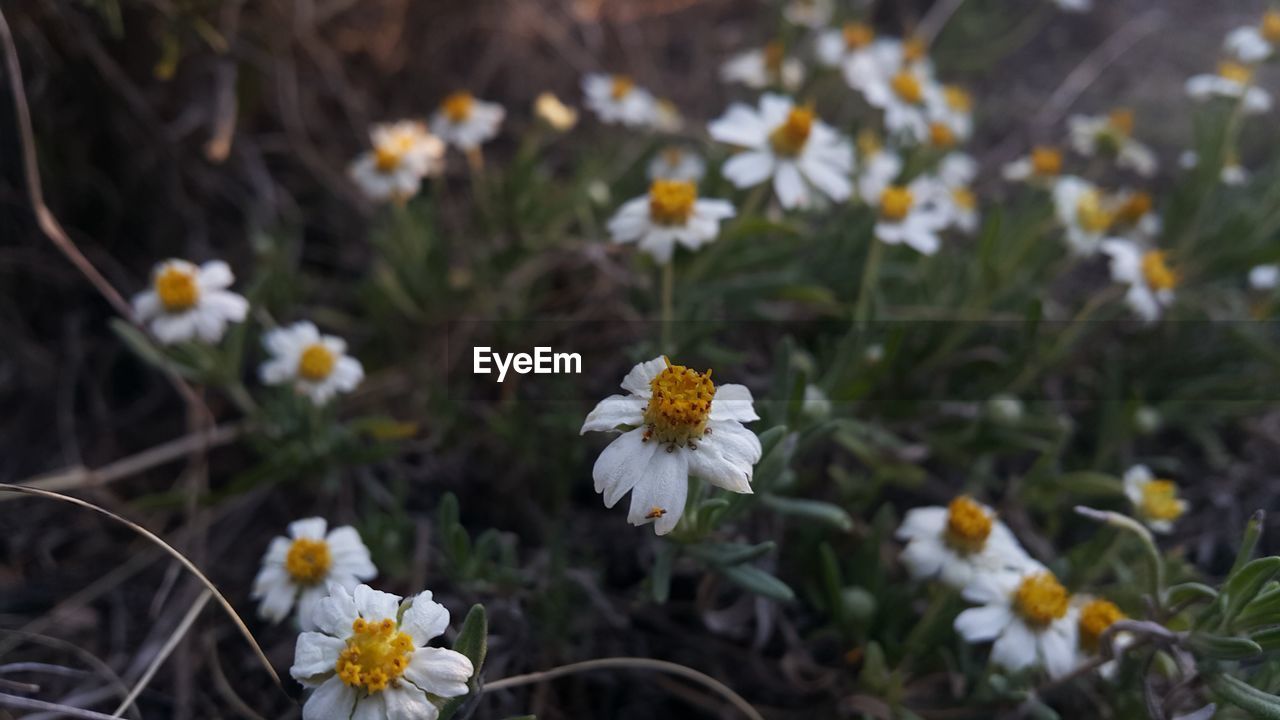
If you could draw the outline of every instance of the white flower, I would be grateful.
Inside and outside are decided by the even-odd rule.
[[[1185,87],[1189,96],[1198,101],[1203,101],[1216,97],[1241,100],[1243,111],[1247,114],[1260,114],[1270,110],[1272,103],[1270,93],[1252,84],[1254,69],[1250,66],[1232,61],[1221,61],[1218,66],[1218,74],[1203,74],[1194,76],[1188,79]]]
[[[367,197],[377,202],[391,200],[403,202],[418,192],[423,177],[436,173],[441,169],[445,145],[441,140],[427,132],[423,123],[407,120],[389,124],[376,124],[371,130],[372,149],[359,156],[349,168],[349,175]]]
[[[298,617],[303,630],[314,630],[313,613],[320,600],[329,594],[328,585],[335,584],[348,589],[354,588],[360,581],[372,579],[377,573],[369,552],[355,529],[349,526],[335,528],[326,534],[327,521],[318,517],[294,521],[288,525],[288,537],[276,537],[271,541],[253,585],[252,598],[259,601],[258,616],[277,623],[289,615],[296,602],[299,608]]]
[[[893,245],[904,244],[925,255],[934,255],[940,247],[939,232],[947,226],[948,218],[944,211],[933,201],[928,178],[921,177],[907,187],[892,185],[884,190],[878,204],[878,219],[873,229],[875,237],[881,241]]]
[[[263,382],[271,385],[291,383],[297,392],[308,395],[316,405],[323,405],[340,392],[350,392],[360,383],[364,375],[363,367],[359,361],[347,355],[346,342],[337,337],[320,334],[314,323],[303,321],[287,327],[273,329],[264,336],[263,345],[272,357],[260,367],[260,377]]]
[[[1187,502],[1179,497],[1177,485],[1171,480],[1157,478],[1146,465],[1135,465],[1124,474],[1123,481],[1125,494],[1133,505],[1138,516],[1152,531],[1159,533],[1168,533],[1172,531],[1174,522],[1184,514],[1188,507]]]
[[[1255,290],[1266,291],[1275,289],[1280,282],[1280,264],[1266,264],[1253,267],[1250,271],[1248,277],[1248,281],[1251,288]]]
[[[219,342],[229,322],[243,322],[249,306],[245,298],[226,289],[235,281],[228,264],[221,261],[208,262],[199,267],[185,260],[172,259],[156,265],[152,274],[152,289],[135,295],[132,305],[139,321],[149,324],[150,330],[161,343],[170,344],[196,339],[209,344]]]
[[[825,30],[817,36],[815,47],[815,54],[819,62],[828,67],[840,67],[847,82],[854,89],[860,91],[867,81],[879,73],[880,52],[885,48],[875,46],[875,32],[869,24],[858,22],[849,22],[839,29]]]
[[[647,176],[651,181],[660,179],[673,180],[687,180],[697,182],[703,178],[706,169],[705,162],[697,153],[689,149],[673,145],[662,149],[652,159],[647,168]]]
[[[1111,227],[1117,234],[1127,233],[1129,237],[1146,241],[1153,240],[1159,233],[1162,227],[1161,218],[1154,208],[1154,204],[1150,194],[1142,191],[1124,190],[1113,196],[1110,201],[1112,218]]]
[[[807,384],[803,394],[801,410],[805,416],[815,419],[824,419],[830,415],[832,408],[832,402],[826,393],[817,385]]]
[[[894,536],[907,543],[900,558],[914,580],[937,579],[953,588],[964,589],[976,575],[1008,566],[1021,566],[1030,561],[1014,536],[991,509],[965,496],[958,496],[945,507],[926,507],[909,510]]]
[[[1069,12],[1086,12],[1092,9],[1092,0],[1053,0],[1056,5],[1062,10]]]
[[[1102,636],[1115,622],[1127,619],[1126,615],[1113,603],[1105,599],[1086,596],[1076,596],[1072,601],[1073,613],[1078,619],[1078,639],[1080,655],[1084,657],[1097,655],[1103,650],[1099,642]],[[1135,641],[1131,633],[1119,632],[1115,634],[1110,643],[1117,654],[1117,658],[1103,663],[1098,669],[1099,674],[1108,679],[1113,679],[1119,669],[1119,654]]]
[[[760,98],[759,110],[737,103],[729,107],[724,116],[710,123],[708,129],[714,140],[746,149],[728,160],[723,167],[723,175],[740,188],[755,186],[772,177],[774,189],[783,207],[788,209],[813,205],[810,184],[837,202],[847,200],[853,190],[849,177],[853,167],[853,150],[851,144],[829,126],[816,118],[812,108],[795,106],[791,98],[767,93]]]
[[[432,592],[424,591],[402,604],[401,597],[358,585],[352,594],[336,584],[329,595],[318,603],[312,620],[318,631],[302,633],[298,638],[291,675],[306,687],[314,689],[303,707],[302,720],[436,720],[440,712],[432,699],[465,696],[474,670],[471,660],[457,651],[427,646],[429,641],[443,634],[451,621],[448,610],[432,600]]]
[[[971,137],[973,128],[972,115],[972,97],[966,90],[954,85],[939,85],[935,83],[929,85],[925,100],[926,104],[926,115],[929,122],[928,132],[930,145],[946,149],[966,141]]]
[[[1092,157],[1102,151],[1115,156],[1117,166],[1131,170],[1146,178],[1154,174],[1158,164],[1153,150],[1132,137],[1134,114],[1132,110],[1118,109],[1105,116],[1093,116],[1075,115],[1068,118],[1068,126],[1073,147],[1081,156]]]
[[[784,8],[783,13],[785,19],[793,24],[814,29],[824,27],[831,21],[835,7],[835,0],[790,0]]]
[[[500,104],[478,100],[467,91],[458,91],[447,96],[430,120],[431,132],[446,142],[466,151],[476,148],[494,137],[505,116],[505,109]]]
[[[1033,561],[1017,569],[1002,569],[976,574],[963,592],[964,598],[982,606],[962,611],[955,619],[954,628],[967,642],[978,643],[992,640],[991,661],[998,666],[1014,671],[1042,666],[1052,678],[1064,677],[1077,666],[1078,621],[1067,591],[1048,570]]]
[[[612,124],[620,123],[630,127],[641,127],[650,125],[655,121],[656,102],[653,96],[648,90],[638,87],[630,77],[622,75],[609,75],[594,73],[585,76],[582,81],[582,87],[585,97],[585,105],[598,115],[601,121]]]
[[[581,431],[622,432],[600,455],[592,471],[597,493],[603,493],[605,506],[611,508],[628,492],[632,492],[628,521],[637,526],[653,522],[659,536],[674,529],[685,509],[690,474],[731,492],[749,493],[754,464],[760,460],[762,449],[758,437],[741,423],[757,420],[750,391],[740,384],[713,385],[709,371],[701,374],[661,357],[636,365],[623,380],[622,387],[629,395],[613,395],[600,402],[585,420]]]
[[[1125,301],[1135,313],[1146,322],[1152,322],[1159,318],[1163,309],[1173,303],[1177,276],[1168,266],[1165,252],[1157,250],[1144,250],[1136,243],[1127,239],[1112,238],[1102,242],[1101,248],[1110,258],[1110,268],[1113,281],[1128,285]]]
[[[804,78],[804,66],[798,59],[785,57],[783,45],[777,41],[766,44],[763,48],[746,51],[733,56],[720,67],[720,77],[723,82],[741,84],[749,88],[758,90],[777,85],[790,92],[799,88]]]
[[[625,202],[607,224],[614,242],[622,243],[637,242],[640,249],[647,252],[659,263],[670,262],[677,243],[693,251],[718,236],[720,220],[734,216],[734,209],[728,201],[698,199],[696,185],[693,180],[671,180],[659,179],[653,181],[648,194]]]
[[[1024,181],[1051,182],[1057,179],[1061,173],[1063,160],[1061,151],[1056,148],[1047,146],[1035,146],[1030,154],[1007,164],[1003,167],[1002,172],[1004,179],[1011,181]]]
[[[1253,64],[1268,60],[1275,51],[1275,46],[1280,43],[1280,11],[1270,10],[1264,14],[1260,23],[1255,26],[1246,26],[1235,29],[1227,35],[1224,45],[1227,54],[1242,63]]]
[[[884,122],[890,136],[918,143],[930,139],[930,125],[928,111],[928,97],[940,92],[923,65],[911,62],[891,71],[883,72],[872,77],[864,84],[862,91],[868,103],[884,111]]]
[[[1067,245],[1073,254],[1087,256],[1095,253],[1110,229],[1114,216],[1107,199],[1099,188],[1087,181],[1074,176],[1064,176],[1053,185],[1053,198],[1056,215],[1066,232]]]
[[[947,225],[968,233],[975,232],[980,221],[976,197],[969,186],[976,176],[977,166],[972,157],[963,153],[950,153],[940,161],[936,175],[923,177],[917,180],[926,196],[925,200],[934,204],[945,217]]]
[[[863,131],[858,134],[857,143],[859,160],[856,180],[858,195],[867,205],[878,206],[883,192],[896,181],[903,169],[903,162],[899,154],[884,147],[871,131]]]

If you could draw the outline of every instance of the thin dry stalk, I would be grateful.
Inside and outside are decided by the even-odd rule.
[[[120,718],[128,707],[132,705],[140,694],[149,684],[160,667],[185,636],[209,600],[212,596],[212,590],[206,589],[196,599],[173,632],[156,654],[143,674],[110,717]]]

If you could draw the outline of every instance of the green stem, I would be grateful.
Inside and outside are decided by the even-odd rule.
[[[673,303],[674,287],[674,258],[663,265],[661,271],[661,333],[660,350],[666,354],[674,354],[674,349],[672,342]]]
[[[864,269],[855,310],[855,326],[860,329],[864,329],[870,317],[871,309],[875,287],[878,282],[879,271],[883,250],[883,243],[872,235]]]

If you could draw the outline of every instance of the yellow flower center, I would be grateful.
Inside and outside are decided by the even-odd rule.
[[[414,649],[413,639],[406,633],[400,632],[395,621],[387,618],[375,623],[358,617],[352,624],[352,634],[347,640],[345,649],[341,652],[335,666],[336,674],[346,685],[373,693],[381,691],[398,680],[407,668]]]
[[[912,193],[907,187],[891,185],[882,192],[880,200],[880,214],[884,219],[895,222],[903,220],[911,210],[914,200]]]
[[[1141,500],[1139,509],[1146,518],[1154,520],[1170,521],[1178,519],[1183,514],[1185,507],[1178,497],[1176,484],[1171,480],[1157,479],[1146,482],[1141,488]]]
[[[1177,276],[1167,263],[1165,251],[1152,250],[1144,253],[1141,263],[1142,273],[1147,284],[1152,290],[1160,291],[1173,289],[1177,283]]]
[[[972,96],[965,90],[955,85],[948,85],[943,88],[944,99],[948,107],[955,112],[963,113],[967,113],[972,110],[973,102]]]
[[[903,43],[903,57],[905,62],[912,63],[922,60],[927,56],[927,46],[923,39],[914,37],[907,40]]]
[[[952,548],[965,553],[981,551],[993,527],[993,520],[983,507],[967,496],[959,496],[952,500],[948,507],[948,513],[945,540]]]
[[[965,210],[972,210],[976,208],[977,203],[975,194],[967,188],[960,187],[952,189],[952,198],[955,205]]]
[[[1030,157],[1033,173],[1040,177],[1052,177],[1057,175],[1061,172],[1062,162],[1062,154],[1058,149],[1044,146],[1038,146],[1032,149]]]
[[[1104,599],[1095,599],[1084,606],[1081,610],[1079,618],[1079,643],[1081,647],[1089,652],[1097,652],[1100,637],[1111,625],[1120,620],[1126,619],[1126,615],[1113,603]]]
[[[1145,192],[1136,192],[1129,195],[1121,206],[1115,212],[1115,222],[1130,225],[1137,223],[1153,208],[1153,201],[1151,195]]]
[[[614,75],[611,79],[610,97],[617,102],[623,99],[632,92],[635,86],[634,80],[628,76],[622,75]]]
[[[894,75],[890,81],[891,88],[903,101],[912,104],[918,104],[923,98],[923,88],[918,78],[912,73],[908,71],[901,71]]]
[[[1218,65],[1218,73],[1220,77],[1242,84],[1248,84],[1252,78],[1253,72],[1252,68],[1244,64],[1232,61],[1221,61]]]
[[[194,272],[172,265],[165,268],[154,277],[154,289],[161,303],[166,311],[172,313],[182,312],[190,309],[196,305],[199,299],[200,291]]]
[[[1047,571],[1030,575],[1022,580],[1014,595],[1014,607],[1028,624],[1039,627],[1043,627],[1066,615],[1069,605],[1069,595],[1067,591],[1052,574]]]
[[[957,141],[956,136],[950,126],[945,123],[935,121],[929,124],[930,143],[934,146],[940,148],[948,148],[954,146]]]
[[[763,51],[764,64],[767,73],[776,78],[780,76],[784,58],[784,48],[782,43],[778,41],[771,41],[764,46]]]
[[[443,101],[441,107],[443,113],[447,119],[454,123],[460,123],[466,121],[471,115],[474,103],[474,97],[467,91],[457,91],[447,96]]]
[[[402,159],[404,154],[400,148],[389,143],[378,146],[374,148],[375,160],[375,166],[380,172],[387,173],[391,172],[397,169]]]
[[[715,390],[710,370],[702,374],[684,366],[674,365],[664,356],[667,367],[651,381],[651,396],[644,412],[644,419],[646,426],[645,441],[655,437],[659,442],[673,446],[691,446],[707,432],[707,423]]]
[[[1135,114],[1132,108],[1115,108],[1108,115],[1108,124],[1111,129],[1117,133],[1126,137],[1132,134],[1135,122]]]
[[[328,377],[333,370],[337,360],[334,353],[321,343],[315,343],[306,347],[300,355],[297,371],[300,377],[311,382],[319,382]]]
[[[1082,229],[1091,233],[1101,233],[1110,227],[1114,219],[1112,214],[1104,207],[1099,193],[1093,190],[1089,190],[1082,193],[1077,201],[1076,210],[1077,222]]]
[[[325,579],[332,564],[331,552],[326,541],[317,539],[298,538],[290,545],[285,561],[285,569],[296,583],[304,585],[313,585]]]
[[[770,133],[769,140],[775,152],[782,155],[798,155],[803,149],[811,132],[815,116],[814,110],[809,107],[795,107],[789,112],[785,121]]]
[[[870,26],[864,23],[853,22],[844,24],[842,30],[843,38],[847,49],[854,50],[868,46],[874,39],[874,32]]]
[[[1280,44],[1280,11],[1271,10],[1266,12],[1263,16],[1260,26],[1261,32],[1264,38],[1271,44]]]
[[[693,181],[657,179],[652,182],[649,195],[650,217],[654,222],[664,225],[684,225],[692,215],[697,197],[696,185]]]

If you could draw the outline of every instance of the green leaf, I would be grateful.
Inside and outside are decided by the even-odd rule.
[[[1268,652],[1280,650],[1280,627],[1273,627],[1253,633],[1250,637],[1251,640],[1259,645],[1264,652]]]
[[[1259,690],[1229,675],[1218,673],[1205,675],[1207,684],[1226,701],[1250,713],[1253,717],[1265,720],[1280,720],[1280,697]]]
[[[1252,556],[1260,537],[1263,524],[1265,520],[1265,511],[1258,509],[1251,517],[1247,524],[1237,556],[1232,568],[1227,577],[1229,577],[1240,571]]]
[[[1226,598],[1224,621],[1229,624],[1241,610],[1255,598],[1264,586],[1280,569],[1280,557],[1272,556],[1254,560],[1247,563],[1229,578],[1224,585],[1223,592]]]
[[[725,567],[717,567],[717,571],[726,578],[753,593],[781,602],[791,602],[795,597],[794,592],[787,584],[760,568],[750,565],[734,565]]]
[[[671,542],[659,544],[651,571],[651,590],[654,601],[660,604],[666,603],[669,597],[673,563],[676,549]]]
[[[477,692],[479,681],[487,651],[487,616],[484,607],[478,603],[471,607],[465,618],[453,646],[453,650],[462,654],[472,661],[473,673],[467,684],[470,692],[466,695],[448,700],[441,709],[439,720],[447,720],[453,716],[468,698]]]
[[[771,552],[776,549],[776,543],[772,541],[767,541],[756,545],[741,543],[707,543],[699,545],[690,545],[688,551],[692,554],[709,563],[723,567],[737,565],[757,559]]]
[[[1241,660],[1261,654],[1262,650],[1259,644],[1247,638],[1229,637],[1195,633],[1188,640],[1188,644],[1198,657],[1222,660]]]
[[[762,494],[761,501],[764,506],[780,514],[823,522],[845,532],[851,531],[854,527],[854,521],[847,511],[833,504],[823,501],[783,497],[771,494]]]
[[[1169,605],[1181,605],[1185,603],[1191,603],[1204,601],[1211,602],[1218,597],[1218,592],[1214,588],[1201,583],[1189,582],[1173,586],[1168,591],[1167,597]]]

